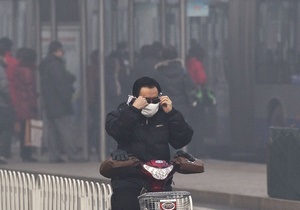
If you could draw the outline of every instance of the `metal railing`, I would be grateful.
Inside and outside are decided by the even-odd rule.
[[[101,183],[68,178],[49,175],[44,175],[40,174],[36,175],[17,171],[3,170],[0,169],[0,209],[7,210],[111,210],[110,198],[112,194],[112,190],[109,184],[105,184]]]

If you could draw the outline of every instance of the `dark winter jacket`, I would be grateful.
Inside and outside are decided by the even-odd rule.
[[[161,108],[152,118],[147,118],[142,115],[140,110],[130,105],[130,107],[124,103],[119,106],[118,110],[109,113],[106,118],[106,132],[118,142],[118,148],[127,151],[127,153],[136,157],[143,161],[149,161],[147,160],[157,159],[170,161],[170,152],[169,143],[173,148],[178,149],[184,147],[191,141],[193,133],[192,129],[186,122],[180,112],[174,109],[168,113],[165,113]],[[113,189],[115,190],[119,188],[135,188],[139,190],[146,186],[147,182],[143,176],[140,176],[136,175],[130,175],[113,178],[111,182]],[[171,190],[172,179],[170,179],[165,188],[167,190]]]
[[[40,66],[41,86],[41,90],[43,101],[44,108],[47,116],[50,119],[54,119],[73,114],[72,100],[72,96],[74,92],[73,84],[76,78],[66,70],[64,62],[61,58],[53,55],[48,55],[42,62]]]
[[[142,115],[140,110],[130,105],[121,104],[118,110],[108,114],[106,120],[106,130],[110,136],[111,136],[118,142],[118,148],[124,150],[143,161],[147,161],[155,159],[170,161],[170,154],[169,143],[173,148],[178,149],[184,147],[190,142],[193,134],[193,130],[186,122],[180,112],[174,109],[170,113],[165,113],[161,108],[152,118],[147,118]]]
[[[169,60],[161,62],[156,65],[156,73],[155,78],[161,86],[163,96],[164,95],[168,95],[172,101],[174,107],[181,111],[184,117],[187,118],[189,117],[189,113],[191,102],[190,95],[189,97],[190,92],[194,90],[194,86],[192,81],[190,77],[186,73],[180,61],[176,59],[177,60]]]

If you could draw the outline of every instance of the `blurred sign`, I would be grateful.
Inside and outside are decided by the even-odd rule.
[[[187,16],[190,17],[205,17],[209,15],[209,0],[188,0],[187,3]]]

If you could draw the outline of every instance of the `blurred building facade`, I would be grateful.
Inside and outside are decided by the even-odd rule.
[[[143,45],[158,41],[165,45],[173,45],[178,49],[180,56],[184,61],[192,40],[196,40],[206,51],[204,62],[208,77],[208,86],[215,94],[217,101],[217,105],[208,110],[210,129],[206,137],[206,144],[215,153],[227,151],[232,152],[264,152],[268,134],[269,122],[267,118],[274,118],[275,113],[268,109],[274,97],[281,101],[282,109],[284,113],[286,125],[300,125],[300,94],[298,90],[300,82],[300,62],[298,58],[300,51],[300,2],[292,0],[136,0],[0,0],[0,36],[10,37],[15,43],[15,49],[25,46],[34,48],[38,52],[39,60],[44,56],[49,42],[56,39],[60,40],[65,47],[67,68],[76,75],[77,79],[75,85],[74,106],[76,110],[76,121],[81,132],[77,145],[87,152],[88,113],[87,98],[86,69],[90,52],[99,48],[100,96],[99,100],[100,112],[100,130],[104,131],[103,124],[107,108],[104,102],[107,97],[104,93],[104,65],[105,57],[116,48],[117,43],[125,41],[128,45],[130,65],[132,66],[138,51]],[[100,132],[99,143],[102,158],[106,157],[110,149],[105,143],[105,132]]]

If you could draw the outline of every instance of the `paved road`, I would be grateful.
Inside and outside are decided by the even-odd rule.
[[[193,210],[247,210],[245,209],[237,208],[226,206],[217,205],[209,204],[195,204],[193,208]]]
[[[284,209],[293,210],[300,210],[300,202],[280,199],[269,198],[267,194],[267,185],[266,164],[249,163],[233,161],[226,161],[210,159],[203,159],[205,166],[205,172],[202,174],[187,175],[177,174],[174,175],[174,190],[185,190],[191,192],[193,200],[197,207],[196,210],[220,209],[225,210],[226,208],[230,209],[241,210],[237,208],[256,210],[280,210]],[[10,160],[7,165],[0,165],[0,168],[22,171],[49,174],[77,178],[81,178],[95,180],[102,182],[109,182],[109,180],[101,176],[98,171],[100,163],[95,161],[80,163],[49,164],[44,157],[38,163],[24,163],[19,160]],[[206,205],[204,203],[210,203],[218,206]],[[198,202],[202,205],[197,205]]]

